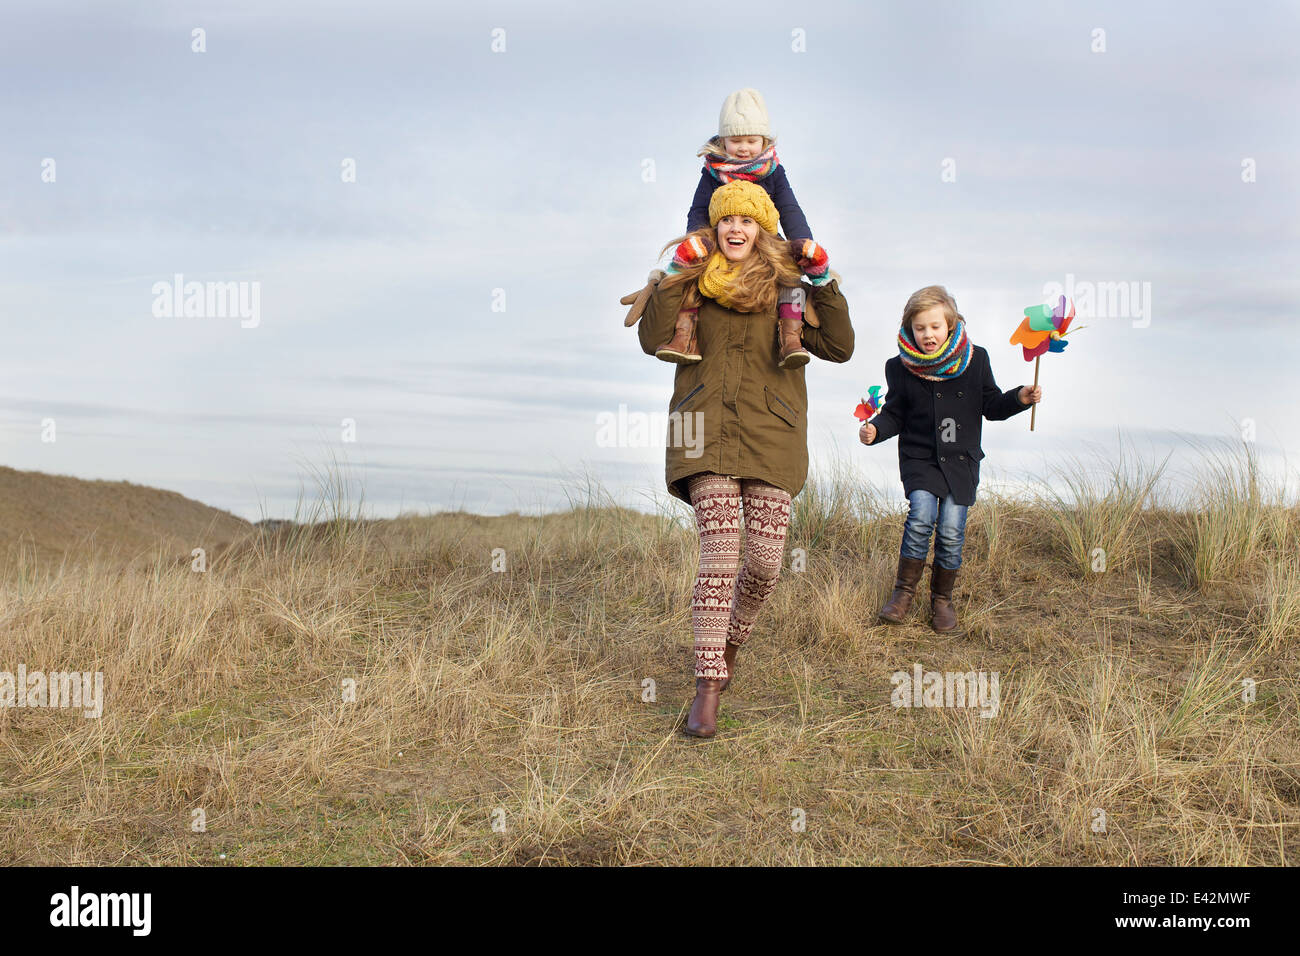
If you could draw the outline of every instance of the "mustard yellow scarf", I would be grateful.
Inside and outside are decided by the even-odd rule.
[[[701,294],[716,301],[725,308],[746,311],[737,308],[730,295],[740,263],[733,263],[725,257],[721,251],[715,250],[711,255],[705,269],[697,282]]]

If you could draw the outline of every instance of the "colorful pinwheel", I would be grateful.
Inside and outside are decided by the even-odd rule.
[[[1069,326],[1075,315],[1074,303],[1062,295],[1059,303],[1054,309],[1042,304],[1024,309],[1025,318],[1010,339],[1011,344],[1021,344],[1026,361],[1035,360],[1046,351],[1063,352],[1067,343],[1065,339]],[[1068,300],[1068,313],[1066,308]]]
[[[869,398],[864,398],[854,412],[855,417],[864,422],[873,417],[878,413],[881,406],[880,394],[881,386],[875,385],[869,388],[868,392]]]
[[[1043,304],[1024,309],[1025,317],[1010,339],[1011,344],[1021,344],[1026,361],[1035,361],[1034,386],[1038,386],[1039,358],[1046,352],[1063,352],[1068,343],[1065,338],[1075,314],[1074,303],[1063,295],[1055,309]],[[1031,431],[1035,429],[1036,405],[1031,410]]]

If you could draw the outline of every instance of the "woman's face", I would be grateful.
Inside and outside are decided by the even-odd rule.
[[[717,224],[718,247],[729,261],[737,262],[746,258],[754,248],[758,231],[760,227],[754,219],[744,216],[732,215],[722,217]]]
[[[912,322],[913,338],[922,351],[927,354],[934,353],[947,339],[949,334],[944,306],[938,305],[929,308],[915,316]]]

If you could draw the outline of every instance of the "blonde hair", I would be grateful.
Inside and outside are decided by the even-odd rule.
[[[697,152],[697,156],[703,157],[707,156],[724,157],[728,156],[724,143],[724,137],[715,134]],[[776,141],[774,137],[762,136],[763,144],[761,152],[765,152],[774,145]],[[740,137],[728,137],[732,138],[742,138]]]
[[[955,328],[958,320],[965,321],[958,311],[956,301],[943,286],[933,285],[923,288],[913,293],[908,299],[903,312],[902,324],[910,333],[913,321],[917,315],[936,306],[943,306],[948,330],[950,334]]]
[[[770,312],[776,310],[779,288],[800,286],[801,274],[791,256],[786,242],[760,228],[756,235],[754,249],[740,262],[729,295],[737,312]],[[686,309],[698,308],[701,302],[698,281],[711,259],[711,255],[660,281],[660,288],[666,289],[689,283],[681,308]],[[661,255],[689,238],[697,237],[716,250],[718,243],[716,226],[703,226],[687,235],[672,240],[664,246]]]

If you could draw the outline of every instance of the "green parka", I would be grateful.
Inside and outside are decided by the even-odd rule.
[[[669,492],[689,504],[688,477],[704,472],[762,480],[795,496],[802,490],[808,472],[806,366],[788,370],[779,367],[777,311],[750,313],[732,311],[705,297],[698,313],[697,342],[702,361],[677,366],[669,412],[665,475]],[[803,346],[816,357],[840,364],[850,359],[854,348],[854,334],[846,301],[834,280],[821,287],[803,285],[815,308],[820,327],[803,325]],[[686,282],[666,291],[656,290],[649,299],[639,326],[639,343],[648,355],[672,336]]]

